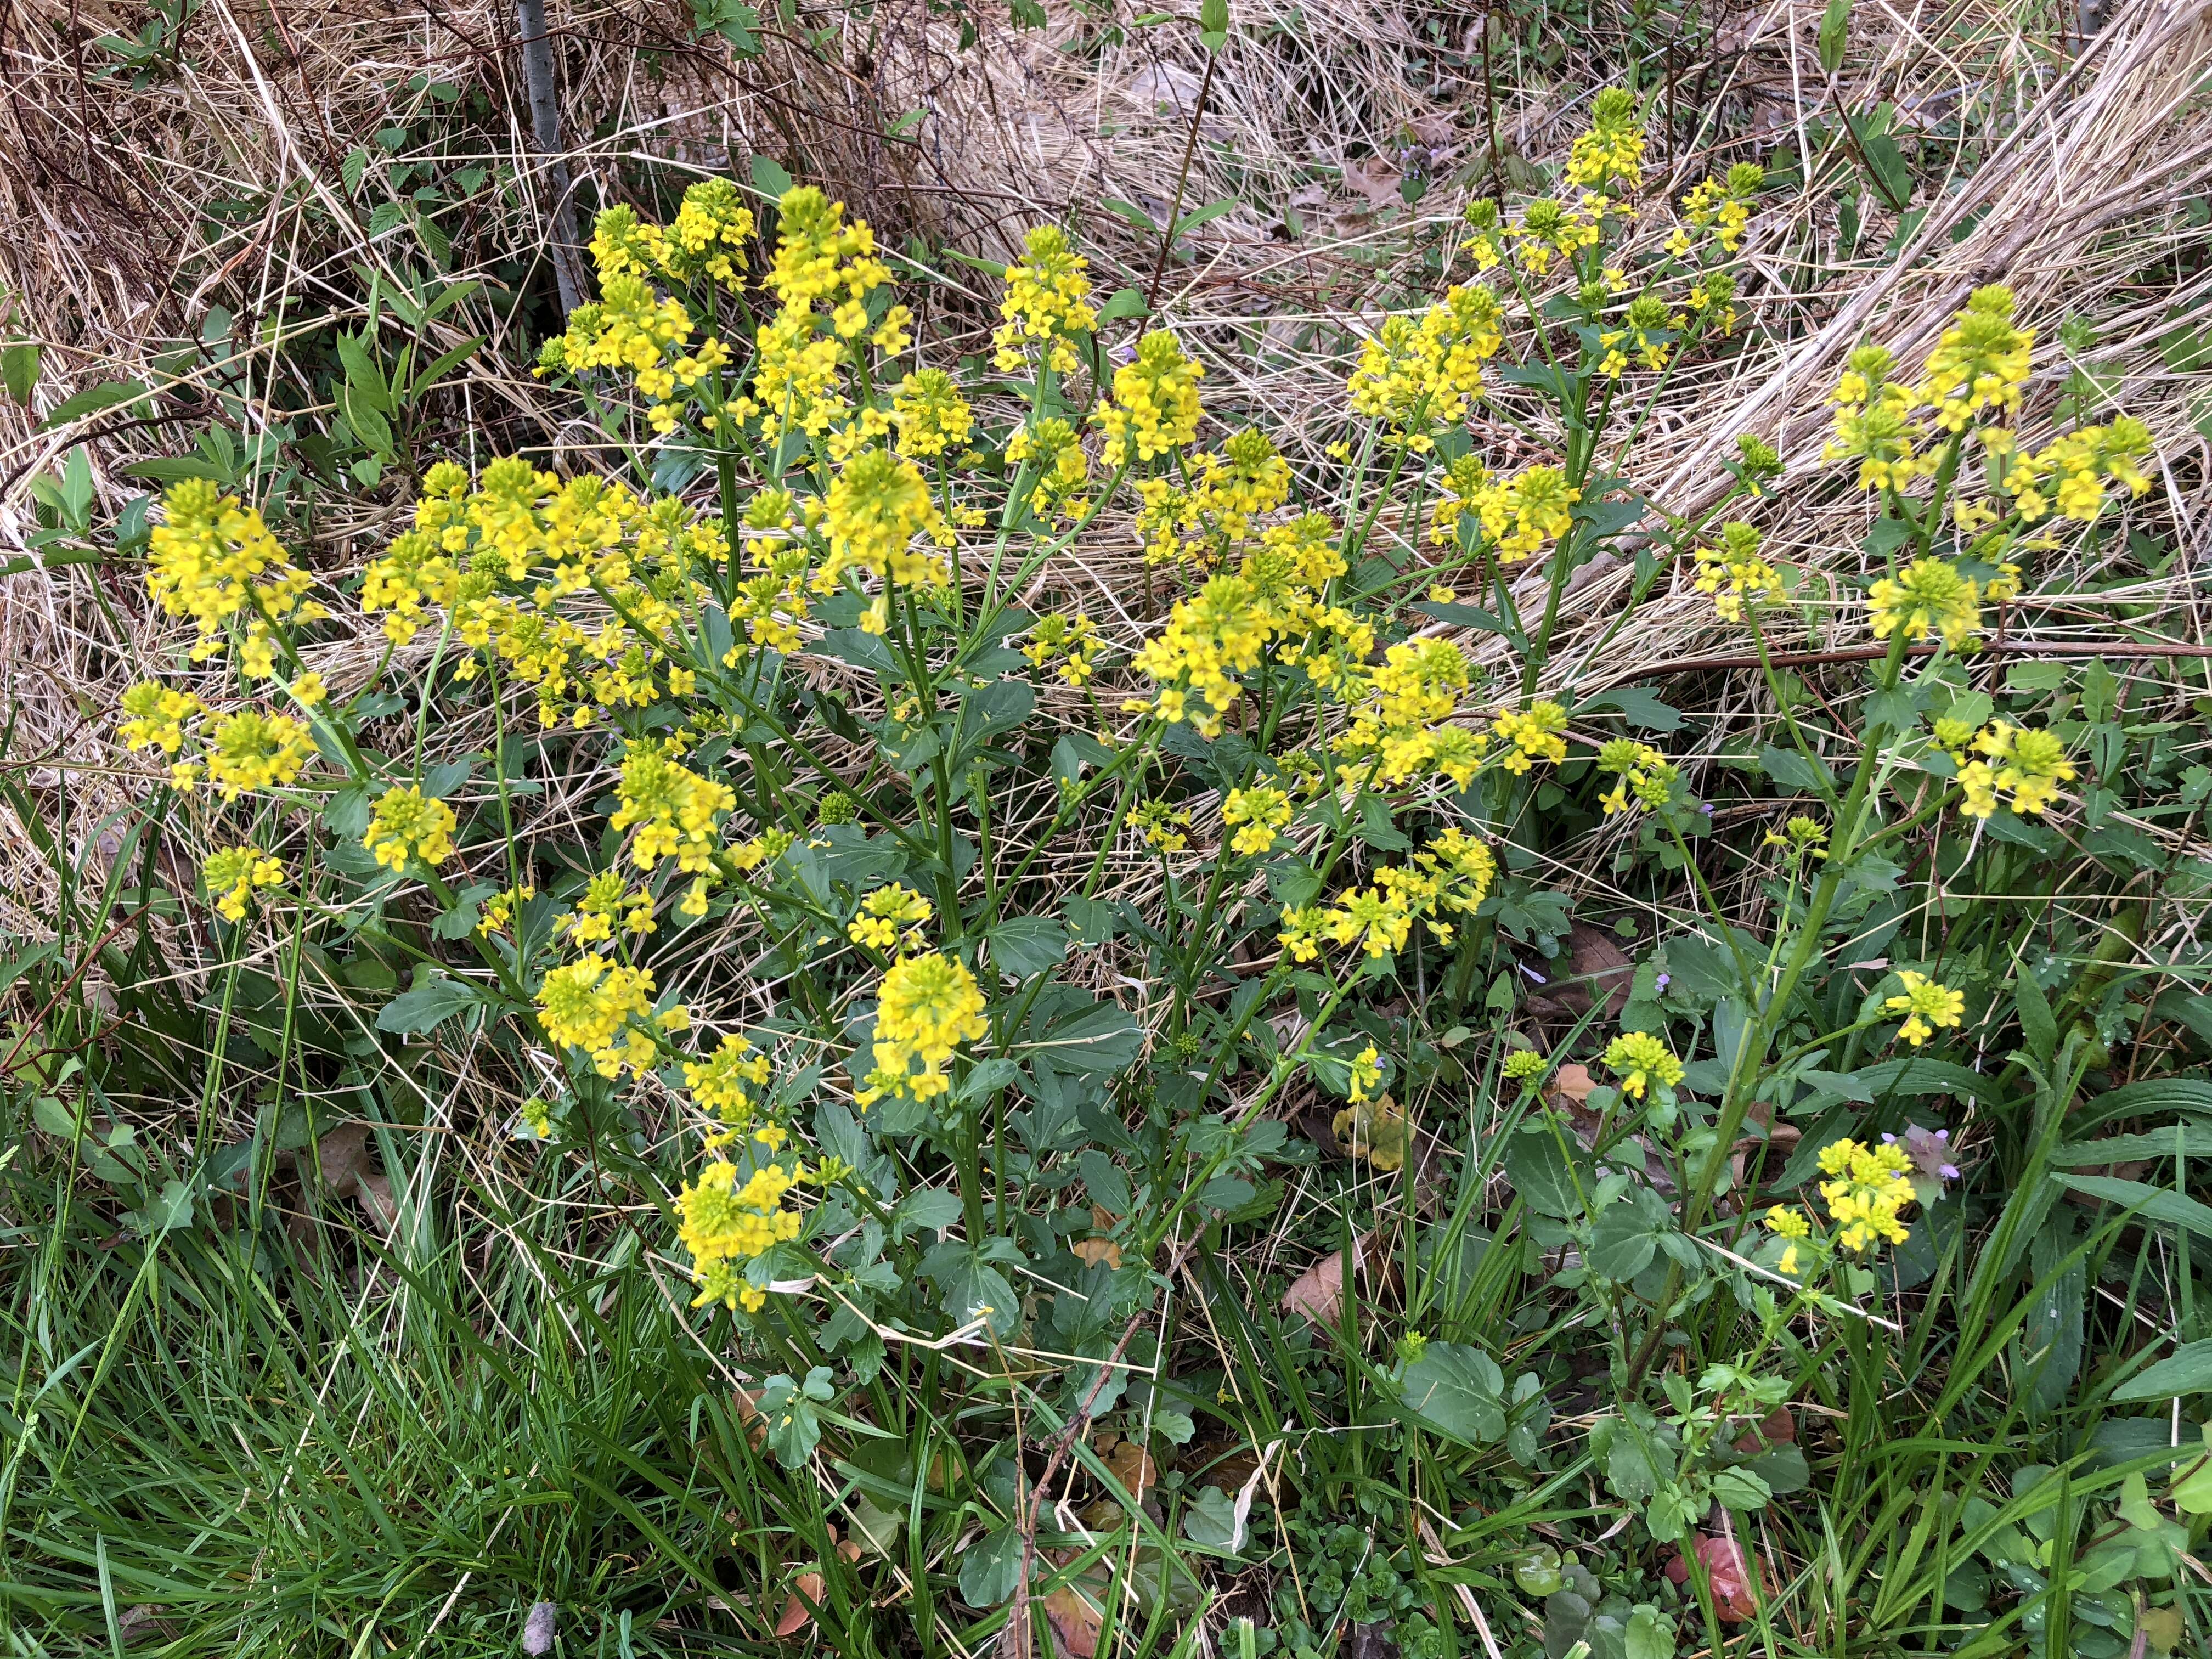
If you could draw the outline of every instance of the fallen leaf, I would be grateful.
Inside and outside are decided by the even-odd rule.
[[[816,1609],[825,1597],[824,1577],[817,1571],[800,1574],[774,1632],[777,1637],[787,1638],[794,1635],[813,1622]]]
[[[1341,170],[1346,185],[1364,198],[1370,212],[1402,204],[1401,185],[1404,174],[1399,170],[1382,162],[1371,163],[1357,161],[1347,162]]]
[[[344,1125],[321,1137],[315,1144],[316,1162],[325,1189],[335,1198],[353,1197],[378,1228],[388,1233],[397,1221],[397,1207],[387,1177],[371,1168],[368,1158],[368,1125],[357,1122]]]
[[[1342,1310],[1344,1252],[1334,1251],[1321,1257],[1295,1279],[1284,1294],[1280,1304],[1284,1312],[1297,1312],[1316,1324],[1335,1324],[1340,1317]],[[1372,1273],[1371,1253],[1375,1247],[1375,1235],[1370,1232],[1355,1241],[1353,1249],[1362,1273]]]
[[[1740,1543],[1729,1536],[1700,1535],[1694,1548],[1708,1575],[1716,1610],[1723,1621],[1741,1623],[1757,1617],[1757,1605],[1752,1587],[1750,1565]],[[1686,1585],[1690,1576],[1686,1560],[1678,1548],[1664,1569],[1669,1579],[1678,1585]]]
[[[1796,1419],[1790,1407],[1786,1405],[1778,1407],[1765,1419],[1747,1429],[1734,1443],[1736,1450],[1747,1455],[1755,1455],[1774,1446],[1796,1443],[1797,1430]]]
[[[1042,1598],[1048,1618],[1069,1659],[1094,1659],[1103,1631],[1103,1583],[1094,1582],[1099,1572],[1095,1564],[1091,1571],[1054,1589]],[[1078,1559],[1079,1552],[1070,1550],[1060,1552],[1042,1552],[1057,1565],[1065,1565]]]
[[[1105,1460],[1107,1469],[1133,1497],[1141,1498],[1147,1489],[1158,1481],[1158,1469],[1154,1462],[1144,1448],[1133,1440],[1122,1439]]]
[[[1403,1111],[1387,1093],[1376,1098],[1357,1103],[1335,1114],[1330,1127],[1336,1141],[1350,1155],[1363,1158],[1378,1170],[1393,1171],[1404,1166],[1407,1153],[1407,1126]]]
[[[1071,1247],[1072,1253],[1087,1266],[1097,1266],[1102,1263],[1116,1269],[1121,1265],[1121,1255],[1119,1244],[1109,1238],[1091,1238],[1076,1242]]]
[[[1590,1012],[1595,998],[1602,996],[1601,1023],[1615,1022],[1628,1000],[1634,972],[1633,963],[1607,932],[1580,922],[1571,927],[1563,968],[1554,963],[1527,964],[1528,970],[1540,975],[1541,988],[1528,997],[1524,1006],[1534,1015],[1577,1019]]]

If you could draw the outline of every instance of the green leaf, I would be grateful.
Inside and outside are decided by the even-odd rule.
[[[2066,1188],[2118,1204],[2143,1218],[2187,1229],[2203,1237],[2212,1238],[2212,1207],[2177,1192],[2137,1182],[2106,1177],[2053,1173],[2050,1178]]]
[[[1401,1407],[1416,1420],[1449,1438],[1471,1446],[1494,1443],[1504,1437],[1506,1428],[1504,1375],[1493,1360],[1480,1348],[1452,1342],[1431,1341],[1399,1378]]]
[[[1239,198],[1232,197],[1218,200],[1179,218],[1175,224],[1174,235],[1179,239],[1192,230],[1227,213],[1238,205]]]
[[[1149,308],[1141,292],[1136,289],[1125,287],[1115,291],[1099,309],[1097,316],[1101,323],[1125,318],[1142,317],[1149,314]],[[1103,204],[1109,208],[1129,207],[1127,204],[1117,204],[1109,201]],[[1140,228],[1155,228],[1147,216]],[[1141,213],[1141,210],[1132,209],[1132,212]]]
[[[1201,1486],[1182,1514],[1183,1534],[1203,1547],[1225,1551],[1231,1549],[1237,1541],[1240,1530],[1232,1498],[1217,1486]]]
[[[2212,1158],[2212,1124],[2178,1124],[2168,1129],[2061,1144],[2051,1155],[2052,1167],[2071,1169],[2113,1164],[2136,1160],[2181,1157],[2199,1158]]]
[[[2170,1358],[2158,1362],[2114,1389],[2110,1397],[2115,1402],[2160,1400],[2212,1390],[2212,1339],[2182,1344]]]
[[[1008,1524],[985,1533],[961,1553],[958,1577],[960,1594],[969,1607],[980,1611],[994,1607],[1008,1600],[1018,1586],[1023,1550],[1021,1529]]]
[[[41,359],[41,348],[34,343],[18,343],[9,345],[0,352],[0,383],[3,383],[9,394],[19,404],[28,406],[39,378]]]
[[[1104,1074],[1122,1071],[1135,1061],[1144,1049],[1146,1030],[1132,1015],[1111,1002],[1099,1002],[1084,1012],[1054,1024],[1040,1041],[1021,1046],[1057,1070]]]
[[[1855,1074],[1875,1098],[1899,1097],[1912,1097],[1946,1095],[1986,1100],[1991,1097],[1992,1079],[1960,1065],[1929,1057],[1909,1055],[1860,1067]]]
[[[191,1225],[194,1212],[194,1194],[192,1187],[181,1179],[173,1178],[167,1181],[159,1194],[148,1202],[139,1216],[144,1231],[151,1235]]]
[[[750,158],[750,173],[754,185],[772,199],[779,200],[793,187],[793,179],[781,163],[768,156],[757,155]]]
[[[1230,12],[1227,0],[1202,0],[1200,10],[1200,40],[1209,52],[1218,52],[1225,44],[1230,21]]]
[[[1648,690],[1639,687],[1615,687],[1587,701],[1580,708],[1595,709],[1610,707],[1620,709],[1630,727],[1666,734],[1678,730],[1684,723],[1686,716]]]
[[[52,429],[82,417],[151,396],[148,387],[135,380],[97,384],[66,399],[48,414],[43,423],[44,428]]]
[[[915,1189],[899,1202],[895,1218],[901,1230],[941,1231],[957,1224],[963,1213],[963,1203],[958,1193],[947,1188],[923,1187]]]
[[[1540,1125],[1522,1129],[1510,1137],[1501,1159],[1513,1191],[1536,1212],[1562,1219],[1577,1218],[1583,1212],[1575,1173],[1549,1127]]]
[[[380,1011],[375,1024],[380,1030],[400,1034],[413,1034],[428,1030],[455,1015],[487,1001],[484,988],[467,981],[445,976],[433,976],[401,994]]]
[[[2033,1057],[2047,1068],[2057,1051],[2058,1035],[2055,1017],[2047,997],[2032,973],[2023,967],[2015,978],[2015,1000],[2023,1036]]]
[[[1043,916],[1011,917],[991,928],[987,935],[992,964],[1000,972],[1024,979],[1058,965],[1066,955],[1069,941],[1066,929],[1059,923]]]
[[[1758,757],[1761,769],[1779,787],[1798,792],[1813,793],[1826,799],[1834,798],[1835,781],[1825,765],[1816,765],[1798,752],[1769,744],[1762,746]]]
[[[1663,1236],[1675,1231],[1673,1215],[1663,1200],[1647,1188],[1638,1188],[1622,1200],[1608,1206],[1595,1218],[1586,1261],[1591,1270],[1603,1278],[1618,1281],[1632,1280],[1650,1265]]]
[[[1853,0],[1828,0],[1817,34],[1817,47],[1820,64],[1825,74],[1833,76],[1843,64]]]
[[[768,1445],[786,1468],[796,1468],[805,1464],[820,1442],[820,1405],[834,1399],[831,1370],[826,1366],[813,1367],[803,1385],[786,1374],[769,1377],[764,1385],[758,1404]]]

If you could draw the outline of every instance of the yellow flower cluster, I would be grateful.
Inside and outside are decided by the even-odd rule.
[[[1452,916],[1473,912],[1481,904],[1495,878],[1496,861],[1487,845],[1452,826],[1416,854],[1407,866],[1378,868],[1372,886],[1351,889],[1331,904],[1288,908],[1281,915],[1278,939],[1292,961],[1312,962],[1324,942],[1347,948],[1358,945],[1370,959],[1385,957],[1404,948],[1414,921],[1424,920],[1440,940],[1449,942],[1456,928]]]
[[[433,869],[453,854],[452,834],[457,825],[456,814],[441,800],[425,797],[418,785],[389,786],[376,802],[362,842],[379,865],[400,872],[416,859]]]
[[[686,1085],[698,1106],[714,1114],[724,1127],[724,1134],[709,1145],[726,1144],[726,1139],[750,1128],[758,1102],[757,1091],[767,1083],[769,1073],[769,1060],[742,1033],[726,1033],[715,1051],[703,1060],[686,1061],[683,1069]]]
[[[1557,763],[1565,759],[1566,711],[1556,702],[1539,699],[1524,710],[1500,707],[1492,720],[1492,729],[1498,737],[1513,745],[1502,761],[1506,769],[1517,775],[1528,774],[1538,760]]]
[[[1992,285],[1976,289],[1929,355],[1923,369],[1918,398],[1931,406],[1937,424],[1948,432],[1960,431],[1985,410],[2000,414],[2016,411],[2029,370],[2033,334],[2014,324],[2014,297],[2008,287]]]
[[[1640,187],[1644,143],[1634,94],[1620,87],[1601,89],[1594,101],[1590,127],[1574,139],[1566,170],[1566,181],[1587,191],[1610,187],[1617,193],[1632,193]]]
[[[2061,738],[2049,729],[2026,728],[1997,720],[1977,732],[1963,722],[1938,720],[1935,734],[1959,767],[1958,780],[1963,793],[1961,812],[1967,817],[1985,820],[2003,803],[2021,815],[2039,816],[2057,801],[2063,786],[2077,775]]]
[[[849,337],[860,329],[843,325],[852,319],[848,308],[860,307],[872,290],[890,282],[890,272],[876,253],[872,228],[864,221],[845,222],[843,204],[831,202],[818,188],[796,185],[779,200],[778,246],[766,281],[784,307],[804,311],[827,301],[839,318],[839,331]]]
[[[1030,506],[1042,516],[1054,517],[1082,505],[1076,498],[1089,479],[1089,461],[1077,432],[1066,420],[1054,416],[1036,419],[1016,430],[1005,449],[1007,459],[1029,465],[1032,477]]]
[[[1613,788],[1600,798],[1604,814],[1609,816],[1638,804],[1654,809],[1666,805],[1678,775],[1678,768],[1656,748],[1632,739],[1620,738],[1609,740],[1600,748],[1596,761],[1597,769],[1617,779]]]
[[[1380,780],[1395,785],[1430,772],[1448,778],[1455,788],[1464,789],[1475,775],[1488,743],[1483,732],[1449,723],[1459,711],[1459,696],[1471,683],[1472,672],[1461,646],[1451,641],[1430,637],[1389,646],[1382,662],[1360,682],[1348,682],[1345,690],[1360,694],[1352,704],[1352,722],[1333,744],[1336,751],[1349,757],[1373,757]]]
[[[1964,995],[1912,970],[1900,970],[1899,975],[1904,994],[1887,997],[1883,1006],[1887,1012],[1905,1016],[1897,1036],[1915,1048],[1923,1046],[1937,1028],[1955,1028],[1960,1024],[1965,1005]]]
[[[1915,1188],[1910,1176],[1912,1164],[1904,1149],[1892,1143],[1869,1147],[1848,1138],[1824,1146],[1819,1155],[1819,1167],[1832,1178],[1819,1188],[1832,1221],[1843,1229],[1837,1241],[1846,1249],[1860,1253],[1879,1241],[1901,1245],[1910,1235],[1899,1218],[1902,1208],[1916,1200]]]
[[[1870,344],[1859,346],[1850,353],[1831,399],[1837,406],[1832,434],[1823,453],[1826,460],[1856,459],[1861,462],[1859,482],[1863,489],[1903,489],[1924,468],[1917,451],[1918,434],[1911,418],[1915,401],[1911,389],[1893,377],[1896,362],[1888,347]]]
[[[1096,329],[1096,313],[1089,302],[1091,289],[1087,260],[1074,253],[1060,228],[1046,224],[1026,232],[1024,257],[1006,270],[1006,291],[1001,303],[1002,322],[994,337],[995,366],[1006,372],[1023,367],[1029,345],[1042,344],[1048,368],[1059,374],[1073,373],[1078,362],[1072,338]]]
[[[1505,480],[1489,484],[1478,494],[1473,502],[1503,564],[1521,562],[1540,553],[1546,544],[1566,534],[1572,523],[1572,509],[1580,499],[1580,490],[1569,484],[1559,468],[1535,465]]]
[[[2023,521],[2033,522],[2049,515],[2054,506],[2061,516],[2084,523],[2096,520],[2105,503],[2104,481],[2109,479],[2138,497],[2150,488],[2140,464],[2153,453],[2149,430],[2141,421],[2123,416],[2105,425],[2083,428],[2059,438],[2038,453],[2016,456],[2005,474],[2004,483]]]
[[[1218,736],[1225,715],[1242,695],[1236,675],[1255,668],[1266,647],[1280,632],[1281,617],[1261,602],[1255,585],[1243,574],[1212,577],[1196,595],[1175,605],[1166,626],[1138,650],[1133,665],[1160,687],[1151,700],[1136,700],[1125,707],[1128,712],[1152,712],[1171,722],[1188,719],[1203,737]]]
[[[712,871],[717,815],[734,810],[737,798],[730,787],[694,773],[675,758],[673,744],[638,741],[628,745],[618,782],[618,809],[609,822],[618,831],[637,827],[631,848],[632,861],[641,870],[652,871],[665,859],[674,857],[683,872],[705,876]]]
[[[642,936],[655,931],[653,896],[647,890],[629,890],[619,870],[595,873],[577,901],[574,913],[557,918],[555,927],[572,945],[583,945],[611,940],[617,926],[629,933]]]
[[[652,1010],[653,980],[651,971],[615,963],[601,952],[589,952],[571,963],[551,969],[545,975],[537,997],[540,1024],[554,1043],[586,1049],[600,1075],[613,1081],[625,1066],[641,1073],[653,1063],[659,1048],[654,1035],[641,1027],[649,1019],[661,1030],[680,1029],[688,1018],[679,1005],[655,1018]]]
[[[1907,641],[1921,641],[1938,634],[1954,650],[1971,645],[1980,628],[1979,591],[1976,582],[1949,562],[1931,556],[1914,560],[1898,576],[1878,579],[1869,590],[1870,629],[1876,638],[1887,639],[1901,631]]]
[[[124,718],[118,724],[118,735],[131,747],[157,748],[171,757],[178,754],[185,740],[186,723],[207,713],[204,704],[193,694],[165,687],[155,682],[138,682],[127,690],[119,702]]]
[[[742,1278],[744,1264],[776,1244],[798,1238],[803,1222],[798,1212],[783,1207],[783,1198],[801,1177],[770,1163],[757,1169],[740,1184],[738,1164],[717,1158],[709,1162],[696,1182],[685,1184],[677,1199],[678,1240],[692,1258],[692,1270],[701,1289],[692,1306],[725,1305],[756,1312],[766,1301],[765,1292]]]
[[[244,921],[253,890],[280,887],[287,876],[283,864],[253,845],[245,845],[215,851],[203,861],[203,884],[215,902],[217,913],[233,923]]]
[[[901,454],[918,458],[933,458],[966,450],[973,432],[973,413],[951,375],[943,369],[926,368],[907,374],[897,386],[892,399],[892,419],[898,433],[896,448]]]
[[[224,625],[235,617],[246,624],[240,662],[250,677],[266,678],[273,672],[273,623],[313,621],[327,614],[324,608],[306,599],[310,577],[291,563],[257,509],[244,506],[237,496],[222,494],[212,481],[195,478],[174,483],[164,494],[164,522],[151,529],[147,581],[151,594],[167,615],[191,617],[198,633],[190,655],[203,661],[224,648]]]
[[[1718,618],[1732,623],[1742,621],[1746,608],[1779,596],[1783,589],[1778,570],[1761,556],[1761,537],[1756,528],[1747,523],[1731,522],[1722,526],[1722,546],[1717,550],[1700,544],[1694,550],[1696,573],[1693,582],[1694,590],[1711,596]]]
[[[1092,678],[1094,659],[1102,645],[1094,623],[1084,614],[1054,611],[1039,617],[1031,632],[1031,638],[1022,648],[1024,656],[1036,668],[1054,665],[1056,676],[1066,684],[1079,687]]]
[[[1291,806],[1287,792],[1273,785],[1261,783],[1230,791],[1224,799],[1222,811],[1223,821],[1235,830],[1230,840],[1232,851],[1243,855],[1257,855],[1267,853],[1291,819]]]
[[[210,781],[220,787],[224,799],[234,799],[240,793],[288,785],[296,779],[314,748],[305,727],[288,716],[266,714],[250,709],[232,714],[216,723],[204,757]],[[193,769],[188,765],[172,769],[179,787],[190,787]]]
[[[931,920],[935,911],[927,899],[900,884],[894,883],[870,892],[863,900],[859,912],[847,927],[848,937],[854,942],[881,953],[915,951],[926,943],[920,929]]]
[[[833,480],[824,506],[821,526],[828,541],[828,558],[815,582],[817,588],[828,592],[847,568],[856,565],[895,586],[935,588],[949,580],[949,565],[937,550],[916,550],[911,544],[918,534],[927,534],[937,548],[950,547],[954,536],[932,499],[927,480],[915,465],[884,448],[868,448],[847,463]]]
[[[1580,252],[1596,245],[1601,234],[1600,216],[1609,204],[1604,197],[1589,194],[1577,209],[1570,209],[1554,198],[1539,198],[1526,204],[1518,224],[1507,228],[1506,234],[1513,241],[1519,263],[1531,276],[1547,275],[1555,257],[1570,262]]]
[[[1365,342],[1346,385],[1352,411],[1382,423],[1393,439],[1419,451],[1431,447],[1431,429],[1458,423],[1483,386],[1482,366],[1499,351],[1502,343],[1500,307],[1495,296],[1485,285],[1455,285],[1417,319],[1407,313],[1391,314]]]
[[[1723,176],[1711,176],[1693,186],[1680,201],[1686,222],[1672,232],[1666,244],[1668,252],[1680,258],[1692,252],[1696,238],[1693,233],[1709,231],[1723,253],[1735,253],[1750,218],[1752,200],[1764,184],[1764,169],[1757,163],[1735,163]]]
[[[855,1099],[864,1108],[889,1093],[903,1093],[916,1100],[927,1100],[948,1091],[951,1082],[943,1071],[960,1042],[979,1040],[987,1034],[983,995],[971,971],[948,956],[935,952],[906,956],[887,969],[880,989],[872,1045],[873,1070]]]
[[[1091,418],[1106,434],[1101,458],[1110,467],[1151,461],[1194,443],[1201,408],[1198,383],[1205,374],[1204,366],[1186,356],[1175,335],[1164,330],[1154,330],[1141,337],[1132,361],[1116,369],[1113,379],[1111,400],[1102,402]]]
[[[1619,1078],[1621,1094],[1641,1100],[1651,1084],[1669,1091],[1682,1081],[1686,1068],[1659,1036],[1642,1032],[1629,1032],[1613,1040],[1603,1053],[1603,1063]]]

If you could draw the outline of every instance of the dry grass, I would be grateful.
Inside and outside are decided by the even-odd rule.
[[[1209,360],[1212,405],[1267,425],[1308,465],[1340,398],[1344,319],[1411,301],[1438,283],[1465,200],[1560,155],[1589,91],[1591,52],[1617,59],[1621,44],[1554,21],[1537,38],[1577,43],[1547,64],[1470,7],[1297,8],[1273,0],[1237,7],[1238,33],[1212,70],[1187,25],[1125,28],[1068,7],[1037,32],[979,16],[980,42],[962,50],[957,20],[902,0],[821,44],[787,29],[752,63],[694,38],[680,6],[556,8],[568,155],[585,205],[766,155],[836,188],[884,234],[1003,258],[1021,226],[1048,216],[1071,220],[1099,264],[1102,289],[1134,286]],[[2208,294],[2192,207],[2212,183],[2212,112],[2197,87],[2212,50],[2212,12],[2178,0],[2130,9],[2086,42],[2031,9],[1978,3],[1860,6],[1846,74],[1827,88],[1813,51],[1820,7],[1799,2],[1726,11],[1672,36],[1655,24],[1676,137],[1656,143],[1654,196],[1747,155],[1831,180],[1856,165],[1833,141],[1816,154],[1814,123],[1887,100],[1922,135],[1923,216],[1895,258],[1882,253],[1895,220],[1875,213],[1849,247],[1825,191],[1784,198],[1753,229],[1755,345],[1676,373],[1625,483],[1668,510],[1694,513],[1717,489],[1718,456],[1744,430],[1776,440],[1791,471],[1762,520],[1808,580],[1806,634],[1832,644],[1817,573],[1856,566],[1856,506],[1818,471],[1822,392],[1848,346],[1869,334],[1920,349],[1972,284],[2007,280],[2046,339],[2068,314],[2095,321],[2099,378],[2113,403],[2151,422],[2166,459],[2159,496],[2140,507],[2176,534],[2180,556],[2128,597],[2198,616],[2206,377],[2170,368],[2159,343]],[[362,316],[367,273],[396,283],[421,257],[406,227],[372,228],[374,186],[430,131],[446,165],[505,167],[513,183],[443,213],[454,278],[549,290],[544,159],[531,153],[509,11],[210,0],[191,14],[181,54],[133,81],[99,37],[143,27],[132,7],[45,3],[11,11],[0,42],[11,94],[0,110],[0,285],[47,356],[36,410],[100,381],[167,377],[156,421],[94,416],[45,430],[33,410],[0,407],[0,545],[31,532],[33,481],[84,443],[109,514],[142,490],[126,465],[177,449],[222,408],[246,428],[274,417],[276,319]],[[139,788],[105,735],[113,697],[171,639],[125,568],[73,567],[0,578],[0,636],[19,763],[81,845]],[[526,330],[479,295],[441,319],[438,343],[488,336],[465,382],[433,404],[442,428],[561,455],[579,435],[529,374]],[[1133,538],[1109,523],[1063,573],[1125,636],[1144,625]],[[1711,612],[1684,590],[1606,649],[1609,675],[1696,654]],[[348,568],[384,533],[399,488],[319,509],[316,562]],[[1627,574],[1601,562],[1578,579],[1577,639],[1594,649]],[[956,345],[977,326],[985,283],[935,289],[927,323]],[[12,836],[9,931],[36,930],[43,885],[23,836]],[[1172,259],[1117,202],[1154,221],[1233,198]],[[1705,688],[1712,710],[1754,716],[1762,696],[1720,675]],[[331,647],[325,671],[341,685],[374,660],[369,640]],[[1542,447],[1497,421],[1477,441],[1530,458]],[[2064,637],[2074,617],[2018,618],[2016,638]],[[1382,542],[1418,557],[1413,530],[1384,515]],[[357,147],[375,156],[358,190],[342,183]],[[378,148],[380,128],[417,123],[396,155]],[[1409,167],[1431,183],[1412,208],[1398,189]],[[295,404],[284,416],[308,428],[331,411]]]

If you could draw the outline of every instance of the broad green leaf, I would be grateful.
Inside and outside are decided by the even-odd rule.
[[[2115,1388],[2110,1397],[2113,1401],[2135,1401],[2166,1399],[2212,1390],[2212,1339],[2181,1344],[2171,1356],[2156,1363]],[[2207,1503],[2207,1510],[2212,1510],[2212,1503]]]
[[[1403,1408],[1425,1425],[1461,1443],[1474,1445],[1494,1443],[1505,1434],[1504,1376],[1494,1361],[1480,1348],[1455,1343],[1431,1340],[1399,1379]]]
[[[2212,1238],[2212,1206],[2166,1188],[2116,1178],[2053,1173],[2050,1179],[2069,1189],[2121,1205],[2144,1218],[2185,1228],[2204,1237]]]
[[[380,1030],[400,1034],[413,1034],[429,1030],[453,1016],[483,1004],[487,999],[485,989],[470,981],[447,976],[434,976],[394,999],[379,1012],[375,1024]]]

